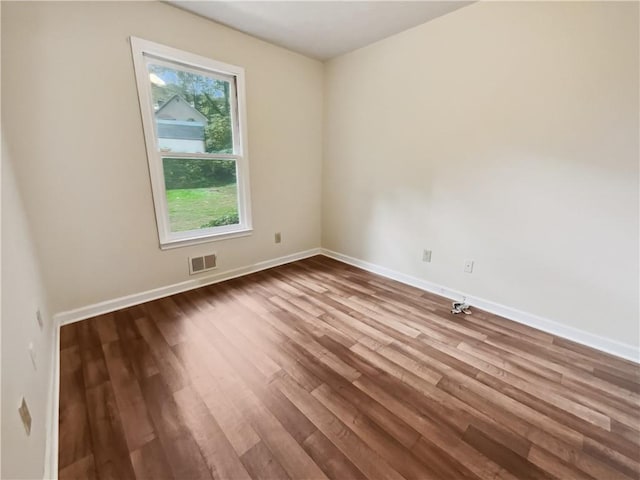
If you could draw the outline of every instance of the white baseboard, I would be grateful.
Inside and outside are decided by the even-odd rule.
[[[478,308],[511,320],[584,345],[640,364],[640,349],[631,345],[597,335],[548,319],[488,300],[477,297],[440,285],[346,255],[326,249],[322,249],[321,253],[326,256],[414,287],[452,299],[459,300],[465,299],[467,303]]]
[[[60,326],[54,321],[53,329],[54,335],[53,344],[51,374],[49,393],[49,400],[50,410],[47,415],[45,464],[43,478],[46,479],[58,479],[58,450],[59,408],[60,363]]]
[[[320,254],[321,248],[315,248],[242,267],[202,277],[196,278],[182,282],[102,302],[72,310],[58,313],[54,316],[54,320],[59,326],[119,310],[125,308],[168,296],[253,273]]]

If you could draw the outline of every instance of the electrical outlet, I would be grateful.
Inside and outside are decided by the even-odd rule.
[[[464,266],[464,272],[468,273],[472,273],[473,271],[474,262],[471,260],[466,260]]]
[[[36,314],[36,319],[38,324],[40,328],[40,330],[43,330],[43,320],[42,315],[40,309],[37,309]]]
[[[276,232],[274,236],[274,240],[276,244],[277,244],[281,243],[282,239],[281,234],[280,232]]]
[[[430,250],[425,249],[424,251],[423,249],[423,254],[422,261],[425,262],[430,263],[431,261],[432,251]]]
[[[27,435],[28,437],[30,434],[32,419],[29,410],[28,406],[24,397],[23,396],[21,404],[18,409],[19,414]]]

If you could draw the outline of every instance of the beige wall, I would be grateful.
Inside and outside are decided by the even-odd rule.
[[[320,246],[320,219],[323,64],[158,2],[2,2],[2,116],[16,165],[16,175],[24,193],[26,209],[55,313],[188,280],[187,256],[217,251],[219,272]],[[246,68],[250,168],[254,231],[250,237],[167,251],[159,250],[131,53],[127,37],[134,35]],[[273,233],[282,232],[283,244],[274,244]]]
[[[29,478],[42,478],[44,471],[46,434],[51,418],[50,391],[52,350],[54,334],[48,308],[47,296],[43,286],[37,260],[11,163],[10,146],[2,139],[2,195],[1,199],[2,235],[2,267],[1,271],[2,299],[1,317],[2,321],[1,370],[2,414],[1,445],[2,468],[0,478],[6,479]],[[18,410],[23,394],[26,399],[32,418],[31,434],[27,437],[18,415]],[[35,347],[37,371],[33,367],[28,352],[28,346],[31,341]],[[36,319],[36,311],[40,308],[45,321],[43,331],[39,328]]]
[[[480,2],[327,63],[325,83],[325,145],[323,171],[323,247],[602,336],[637,346],[639,342],[638,197],[638,68],[638,3],[594,3]],[[433,249],[432,264],[421,263],[422,249]],[[476,261],[473,274],[462,273],[465,259]]]
[[[325,64],[303,57],[158,2],[2,2],[2,116],[4,135],[2,158],[2,478],[39,477],[43,471],[52,332],[50,320],[40,333],[33,316],[36,308],[55,313],[188,280],[187,256],[217,251],[220,272],[323,245],[339,252],[621,342],[638,345],[638,214],[638,3],[478,3]],[[246,73],[254,235],[249,237],[166,251],[159,249],[128,36],[133,35],[245,67]],[[32,436],[25,437],[15,411],[21,395],[26,394],[34,418]],[[40,367],[33,371],[26,348],[30,340],[34,342]],[[422,248],[433,249],[432,264],[421,263]],[[475,260],[474,274],[463,274],[464,260]],[[275,231],[283,232],[283,244],[272,243]]]

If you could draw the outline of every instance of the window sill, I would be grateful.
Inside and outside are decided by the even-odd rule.
[[[234,232],[221,233],[200,237],[170,241],[159,245],[161,250],[166,250],[189,246],[206,243],[235,238],[244,237],[252,235],[253,230],[249,228],[249,229],[233,231]]]

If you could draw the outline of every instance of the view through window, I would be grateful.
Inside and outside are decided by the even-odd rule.
[[[247,192],[243,190],[242,176],[246,170],[240,132],[238,78],[242,71],[228,72],[238,67],[216,69],[217,62],[202,59],[196,64],[191,63],[193,56],[184,52],[184,58],[176,61],[176,50],[133,38],[134,54],[144,68],[143,79],[137,69],[138,84],[141,96],[146,93],[148,102],[141,101],[144,119],[147,144],[152,143],[149,159],[153,184],[155,178],[154,193],[161,243],[182,242],[186,240],[231,233],[249,228]],[[163,49],[171,50],[163,59]]]

